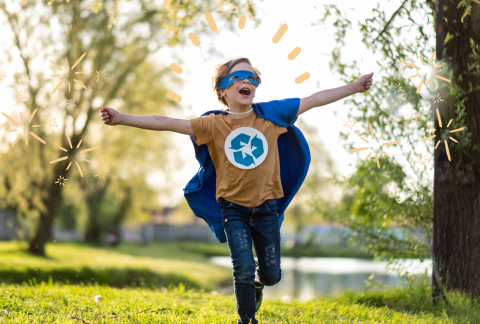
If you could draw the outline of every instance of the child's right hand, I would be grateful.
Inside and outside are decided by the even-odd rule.
[[[120,124],[121,113],[112,108],[106,107],[102,107],[101,111],[100,109],[102,119],[106,125],[114,126]]]

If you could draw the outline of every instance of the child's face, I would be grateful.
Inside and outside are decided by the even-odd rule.
[[[254,84],[246,79],[240,79],[242,80],[237,80],[231,83],[229,87],[225,89],[220,89],[220,94],[224,97],[228,104],[228,106],[244,105],[248,105],[252,102],[255,95],[256,87]],[[228,74],[236,71],[243,70],[254,72],[251,66],[248,63],[242,62],[237,64],[230,70]],[[240,91],[243,89],[248,89],[246,90]],[[234,76],[230,77],[234,79]]]

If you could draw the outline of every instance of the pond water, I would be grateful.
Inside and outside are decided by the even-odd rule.
[[[387,262],[348,258],[296,258],[283,257],[281,260],[282,274],[282,279],[277,285],[264,288],[264,298],[281,299],[285,301],[298,300],[302,301],[327,294],[334,295],[340,292],[350,289],[357,291],[365,290],[366,286],[364,281],[368,279],[373,272],[375,281],[380,281],[390,286],[401,284],[401,278],[393,271],[387,268]],[[398,260],[409,273],[415,274],[422,273],[426,270],[431,274],[431,260],[422,261],[415,259]],[[213,264],[233,268],[230,257],[215,257],[210,259]],[[225,293],[233,293],[233,287]]]

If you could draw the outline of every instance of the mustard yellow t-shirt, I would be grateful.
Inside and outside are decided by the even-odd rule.
[[[256,207],[262,204],[265,200],[283,198],[283,192],[280,175],[280,167],[277,140],[278,136],[286,132],[288,128],[279,126],[259,116],[253,111],[244,117],[236,119],[231,118],[228,114],[212,114],[191,119],[195,142],[199,145],[206,144],[216,170],[216,199],[219,203],[220,198],[248,207]]]

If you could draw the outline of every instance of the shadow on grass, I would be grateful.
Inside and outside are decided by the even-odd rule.
[[[23,283],[32,284],[44,282],[48,283],[77,284],[93,285],[96,284],[119,288],[130,287],[139,287],[152,289],[156,289],[169,286],[176,287],[180,284],[184,285],[186,289],[190,289],[194,288],[197,290],[202,289],[209,290],[201,286],[197,282],[186,277],[174,274],[162,274],[156,273],[148,269],[139,268],[135,269],[124,268],[120,269],[112,268],[106,268],[105,270],[95,269],[88,267],[83,267],[77,270],[68,268],[56,269],[45,271],[40,269],[28,268],[23,268],[22,270],[10,269],[0,269],[0,282],[6,284],[19,284]]]
[[[435,306],[431,298],[431,293],[428,292],[428,286],[424,285],[421,287],[413,287],[401,289],[391,289],[387,291],[371,291],[358,293],[350,291],[344,292],[340,298],[344,301],[348,301],[348,303],[364,305],[370,307],[382,308],[386,307],[394,311],[402,313],[408,313],[412,315],[427,314],[440,317],[444,319],[445,317],[462,322],[467,319],[472,323],[480,323],[480,299],[469,299],[466,294],[455,292],[448,294],[450,305],[447,305],[443,300],[439,300]]]

